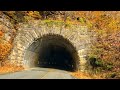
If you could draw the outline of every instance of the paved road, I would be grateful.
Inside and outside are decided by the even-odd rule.
[[[76,79],[70,75],[67,71],[60,70],[47,68],[31,68],[33,69],[26,70],[19,72],[12,73],[0,75],[0,79]]]

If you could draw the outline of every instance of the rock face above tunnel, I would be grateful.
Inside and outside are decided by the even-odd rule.
[[[79,61],[78,63],[78,70],[85,71],[86,67],[86,60],[85,58],[87,54],[87,50],[89,49],[90,45],[90,40],[89,35],[87,31],[87,27],[85,26],[73,25],[69,25],[69,26],[62,22],[57,23],[55,22],[37,21],[33,21],[35,22],[32,22],[24,24],[21,23],[16,36],[14,40],[14,47],[10,54],[8,58],[11,60],[11,63],[17,62],[19,64],[17,65],[22,65],[26,67],[30,67],[30,61],[26,59],[26,54],[28,56],[27,54],[32,55],[28,58],[35,58],[33,59],[35,60],[37,60],[37,55],[39,55],[34,53],[36,52],[32,52],[32,50],[35,51],[35,50],[40,43],[37,43],[33,45],[37,47],[35,47],[30,50],[28,48],[40,38],[46,35],[50,35],[52,36],[57,35],[62,37],[66,40],[70,42],[73,47],[75,48],[76,52],[75,54],[73,51],[72,55],[77,54],[78,58],[75,59]],[[57,43],[57,42],[58,41],[54,42]],[[34,60],[32,59],[30,59],[30,60]],[[46,42],[47,44],[47,41]]]

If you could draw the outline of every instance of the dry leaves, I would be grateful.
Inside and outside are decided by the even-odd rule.
[[[24,67],[22,66],[16,66],[15,64],[11,64],[8,60],[6,61],[5,61],[1,63],[2,65],[0,68],[0,74],[9,73],[19,71],[24,70]]]
[[[8,43],[0,43],[0,60],[2,60],[6,58],[6,57],[9,53],[12,47],[12,45]]]

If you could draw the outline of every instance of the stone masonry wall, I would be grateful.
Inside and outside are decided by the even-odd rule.
[[[56,23],[58,24],[54,23],[48,22],[37,20],[39,21],[29,22],[31,23],[26,23],[22,24],[24,23],[19,24],[19,28],[17,32],[17,34],[14,40],[14,45],[13,43],[14,47],[12,51],[11,52],[11,53],[8,58],[11,60],[11,63],[18,62],[18,66],[19,65],[27,66],[27,61],[23,58],[25,58],[25,52],[30,45],[37,39],[43,36],[43,35],[50,34],[57,34],[62,36],[70,41],[72,45],[76,48],[79,58],[79,62],[80,62],[79,68],[81,71],[85,71],[86,67],[85,66],[87,62],[85,56],[86,58],[87,53],[86,52],[89,48],[90,43],[90,39],[87,31],[87,27],[85,26],[74,25],[66,26],[66,24],[62,23]]]

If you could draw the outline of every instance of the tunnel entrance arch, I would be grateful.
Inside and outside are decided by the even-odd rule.
[[[23,23],[25,24],[20,23],[20,27],[19,27],[15,38],[14,39],[13,45],[14,45],[9,55],[8,56],[8,60],[10,60],[10,62],[15,64],[18,66],[22,66],[25,68],[38,67],[42,66],[47,67],[44,65],[46,65],[50,67],[52,68],[56,68],[67,70],[76,71],[74,70],[86,71],[87,69],[87,65],[88,61],[87,61],[86,57],[88,53],[87,53],[90,49],[91,44],[89,36],[88,28],[86,26],[76,25],[71,24],[71,25],[66,27],[66,24],[64,23],[46,22],[39,20],[28,23]],[[61,60],[59,64],[61,64],[64,66],[58,65],[58,63],[59,59],[61,59],[57,57],[61,57],[63,61],[62,62]],[[47,65],[46,60],[44,60],[48,57],[50,58],[51,59],[47,59],[47,62],[50,61]],[[64,68],[66,63],[69,63],[66,69]],[[54,57],[49,57],[50,56],[51,56],[50,52],[53,52],[53,56]],[[55,61],[57,61],[57,64],[55,67]],[[65,59],[64,57],[66,57],[66,61]],[[71,67],[73,68],[69,68],[69,66]],[[54,52],[55,52],[57,53],[54,54]],[[72,57],[67,57],[70,56]],[[52,61],[55,60],[54,62]],[[70,63],[71,62],[73,63]],[[58,66],[60,67],[57,67]]]
[[[70,41],[62,36],[57,34],[47,34],[33,41],[26,50],[25,52],[24,59],[28,62],[28,66],[31,67],[43,67],[54,68],[61,69],[69,71],[74,71],[78,70],[79,66],[79,61],[78,54],[76,49]]]

